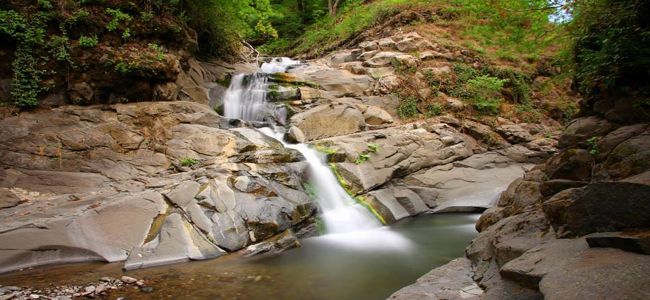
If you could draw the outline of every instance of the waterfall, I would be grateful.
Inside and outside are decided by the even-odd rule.
[[[367,209],[355,201],[341,186],[336,177],[327,165],[323,154],[305,144],[288,144],[284,142],[282,129],[277,130],[268,127],[259,129],[262,133],[280,141],[288,148],[294,149],[302,153],[309,165],[312,185],[318,202],[322,210],[322,219],[326,228],[328,238],[335,237],[337,243],[344,242],[348,245],[365,248],[380,245],[385,249],[396,249],[400,250],[410,245],[408,241],[400,235],[384,229],[378,219]],[[274,112],[274,106],[266,100],[268,85],[268,74],[283,72],[301,62],[286,58],[275,58],[261,66],[262,72],[250,75],[236,75],[227,91],[224,102],[225,117],[240,119],[247,121],[262,121]]]

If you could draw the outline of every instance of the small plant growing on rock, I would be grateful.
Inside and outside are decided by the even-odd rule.
[[[198,164],[200,162],[196,159],[192,158],[184,158],[180,160],[180,162],[181,166],[188,167],[192,167]]]
[[[379,150],[379,145],[374,143],[372,143],[367,145],[368,149],[371,153],[377,153]]]
[[[598,153],[598,149],[597,144],[599,140],[599,138],[597,137],[592,137],[586,141],[590,149],[589,148],[589,153],[592,155],[597,155]]]
[[[426,106],[426,113],[427,117],[432,117],[440,115],[443,111],[443,107],[441,104],[437,103],[433,103]]]
[[[361,164],[369,160],[369,158],[370,158],[368,153],[363,152],[361,153],[360,153],[358,157],[355,161],[356,164]]]

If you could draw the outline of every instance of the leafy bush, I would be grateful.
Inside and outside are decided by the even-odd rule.
[[[85,36],[81,35],[79,39],[79,46],[83,48],[93,48],[97,46],[98,42],[98,38],[96,35],[92,36]]]
[[[483,75],[467,81],[467,89],[472,98],[472,106],[480,112],[487,114],[498,114],[500,109],[501,101],[501,91],[506,81],[498,78],[485,75]]]
[[[132,16],[128,14],[123,12],[118,8],[119,9],[106,8],[106,13],[112,17],[110,21],[106,26],[106,29],[111,32],[116,31],[121,24],[128,22],[132,20]]]
[[[429,117],[437,116],[441,114],[442,114],[444,108],[442,107],[444,106],[439,103],[431,103],[433,104],[428,104],[426,107],[426,116]]]
[[[407,119],[415,117],[418,115],[417,100],[415,97],[407,97],[401,100],[399,107],[398,105],[397,112],[398,116],[403,119]]]
[[[192,158],[184,158],[180,160],[180,162],[181,166],[188,167],[192,167],[198,164],[200,162],[196,159]]]

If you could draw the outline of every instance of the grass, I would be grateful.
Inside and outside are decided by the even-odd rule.
[[[180,162],[181,166],[188,167],[192,167],[198,164],[199,162],[199,160],[192,158],[186,158],[188,157],[181,159]]]

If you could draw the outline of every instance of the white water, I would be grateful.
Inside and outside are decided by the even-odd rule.
[[[310,167],[311,180],[317,200],[323,212],[322,218],[328,234],[319,238],[350,248],[397,250],[402,250],[410,248],[410,241],[400,235],[385,228],[370,211],[355,201],[340,185],[336,177],[326,163],[324,155],[305,144],[286,144],[283,139],[283,132],[266,127],[259,130],[264,134],[280,141],[288,148],[297,150],[304,156]],[[262,121],[266,115],[272,114],[273,108],[266,100],[267,78],[266,73],[285,72],[289,67],[300,63],[286,58],[278,58],[262,65],[262,74],[244,75],[235,76],[225,96],[224,105],[225,116],[229,118],[235,118],[247,121]]]

